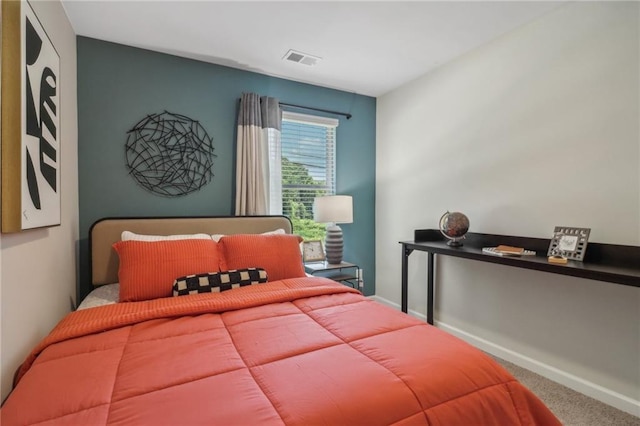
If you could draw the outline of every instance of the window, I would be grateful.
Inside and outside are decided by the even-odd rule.
[[[270,214],[285,214],[291,219],[296,233],[306,239],[324,239],[325,224],[318,224],[313,221],[313,199],[318,196],[335,194],[335,145],[338,120],[324,117],[287,112],[283,113],[280,141],[273,133],[269,137],[270,179]]]

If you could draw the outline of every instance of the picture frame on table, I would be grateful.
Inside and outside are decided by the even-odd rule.
[[[2,214],[1,229],[3,233],[18,232],[29,229],[61,225],[60,175],[61,171],[60,142],[60,57],[46,31],[27,0],[2,2],[2,83],[1,106],[2,190],[1,197]]]
[[[311,240],[303,242],[303,262],[318,262],[325,261],[326,257],[321,240]]]
[[[550,256],[564,258],[570,260],[583,261],[586,252],[588,240],[590,233],[590,228],[581,228],[560,226],[556,226],[552,237],[550,243],[547,255]]]

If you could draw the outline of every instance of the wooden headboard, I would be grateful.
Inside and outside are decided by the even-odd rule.
[[[287,234],[292,233],[292,225],[290,219],[284,216],[239,216],[235,217],[225,216],[223,217],[162,217],[106,218],[96,221],[91,227],[89,233],[90,261],[92,285],[97,286],[118,282],[118,257],[112,246],[115,242],[120,241],[122,231],[130,231],[138,234],[155,235],[193,234],[199,233],[212,234],[225,234],[260,233],[272,231],[278,229],[284,229]]]

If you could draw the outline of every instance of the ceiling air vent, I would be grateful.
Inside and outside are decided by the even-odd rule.
[[[283,59],[302,64],[309,66],[315,65],[321,58],[319,57],[292,50],[290,50],[284,55]]]

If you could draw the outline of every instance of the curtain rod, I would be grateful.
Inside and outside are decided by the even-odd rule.
[[[279,105],[284,106],[303,109],[324,112],[333,114],[345,116],[347,120],[352,117],[352,114],[343,112],[336,111],[317,108],[298,105],[280,102]]]
[[[304,106],[300,105],[279,102],[279,105],[282,106],[310,110],[322,112],[345,116],[347,120],[351,118],[352,118],[352,114],[348,113],[330,110]],[[239,98],[238,101],[240,102],[243,98]]]

